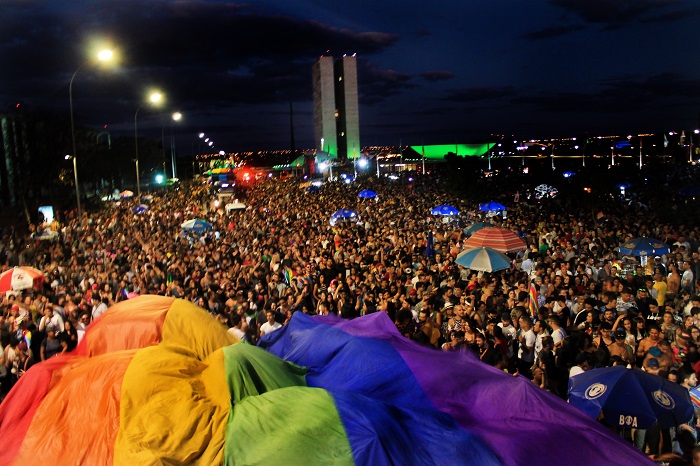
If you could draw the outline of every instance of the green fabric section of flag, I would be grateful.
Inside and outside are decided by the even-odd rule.
[[[297,464],[350,465],[354,464],[352,452],[346,433],[331,395],[323,389],[307,387],[305,379],[306,369],[282,360],[260,348],[241,343],[224,348],[225,371],[231,397],[232,407],[227,420],[224,464],[230,466],[243,465]]]
[[[258,396],[247,397],[230,412],[227,426],[224,464],[228,466],[245,465],[354,465],[352,451],[346,433],[333,400],[329,393],[322,389],[305,387],[289,387],[275,390]]]
[[[283,360],[258,347],[243,343],[238,343],[224,348],[224,356],[226,377],[230,392],[231,402],[234,406],[249,396],[256,396],[280,388],[292,386],[306,386],[305,368]]]

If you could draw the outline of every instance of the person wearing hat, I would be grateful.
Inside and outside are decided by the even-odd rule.
[[[656,358],[652,357],[645,361],[645,365],[643,367],[645,371],[649,373],[654,375],[658,375],[660,371],[660,366],[659,362]]]
[[[666,267],[663,263],[661,257],[657,255],[657,256],[654,257],[654,262],[653,266],[654,270],[654,274],[660,274],[660,275],[665,277],[668,273]]]
[[[633,365],[635,361],[635,352],[633,348],[625,342],[627,334],[624,328],[620,327],[613,332],[613,343],[608,346],[608,350],[611,356],[618,356],[622,361],[628,365]]]

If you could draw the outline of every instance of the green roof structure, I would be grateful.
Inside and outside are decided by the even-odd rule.
[[[421,156],[425,155],[425,159],[435,161],[444,160],[445,154],[452,153],[458,156],[469,156],[471,157],[484,155],[496,144],[492,143],[485,143],[481,144],[449,144],[435,145],[411,146],[411,149]]]

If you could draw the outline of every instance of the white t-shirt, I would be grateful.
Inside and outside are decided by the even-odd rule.
[[[271,326],[268,322],[266,322],[260,326],[260,328],[261,334],[267,334],[277,330],[283,326],[280,323],[275,321]]]
[[[533,330],[531,329],[524,333],[524,341],[520,345],[518,352],[518,358],[525,362],[534,362],[535,355],[534,348],[536,341],[536,336]],[[531,348],[531,352],[525,352],[523,349],[523,345]]]
[[[240,340],[244,340],[246,335],[244,331],[239,328],[235,327],[232,327],[228,329],[228,333]]]
[[[561,328],[558,329],[553,331],[551,335],[555,346],[560,342],[566,337],[566,332]]]
[[[682,275],[681,282],[681,286],[682,288],[686,288],[690,287],[694,277],[693,276],[693,272],[690,270],[685,270]]]

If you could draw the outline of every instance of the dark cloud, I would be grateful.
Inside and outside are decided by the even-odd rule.
[[[452,91],[445,97],[441,100],[446,100],[458,103],[471,103],[497,100],[513,96],[516,90],[513,86],[504,86],[502,87],[477,87],[461,89]]]
[[[360,58],[358,61],[358,67],[359,97],[361,105],[371,105],[379,103],[407,89],[411,89],[417,86],[412,82],[413,78],[411,74],[390,69],[382,69],[375,64],[367,60]]]
[[[437,71],[429,71],[420,74],[422,78],[429,82],[435,82],[449,80],[455,77],[454,73],[446,70],[441,70]]]
[[[678,9],[671,11],[667,12],[641,20],[640,22],[645,23],[665,23],[679,21],[684,19],[696,17],[700,15],[700,9]]]
[[[525,104],[530,105],[539,110],[550,112],[576,112],[580,113],[597,112],[604,114],[629,112],[677,105],[680,100],[693,100],[696,105],[700,104],[700,79],[689,79],[675,73],[662,73],[644,79],[627,77],[611,79],[603,81],[601,90],[597,92],[566,92],[521,96],[513,99],[513,104]]]
[[[10,102],[22,101],[35,106],[50,106],[60,113],[67,112],[68,86],[72,75],[86,56],[85,46],[98,38],[110,38],[119,49],[122,58],[119,70],[102,71],[88,65],[81,67],[74,84],[76,121],[85,124],[111,122],[114,129],[128,126],[148,87],[159,87],[166,95],[168,108],[176,108],[191,117],[204,115],[209,107],[240,108],[257,104],[286,107],[289,101],[310,102],[312,98],[311,68],[314,61],[327,50],[334,56],[356,53],[361,57],[368,57],[390,48],[398,39],[398,35],[375,31],[357,31],[325,25],[315,21],[257,11],[256,6],[198,0],[172,2],[163,0],[114,2],[106,9],[104,2],[85,1],[55,9],[47,2],[9,1],[0,5],[0,17],[12,17],[0,30],[0,64],[4,70],[3,85],[0,89],[0,103],[4,107]],[[372,68],[362,74],[367,81],[366,94],[376,101],[399,90],[408,77],[397,72]],[[144,127],[148,124],[148,113],[144,112]],[[74,15],[65,10],[69,7],[75,10]]]
[[[585,26],[581,25],[572,25],[568,26],[562,26],[548,27],[540,29],[540,30],[527,33],[520,37],[531,40],[537,40],[553,38],[565,35],[580,30],[585,29]]]
[[[565,14],[571,13],[590,23],[601,24],[607,29],[616,29],[631,23],[662,15],[669,9],[684,3],[684,0],[550,0],[550,3],[565,10]]]

